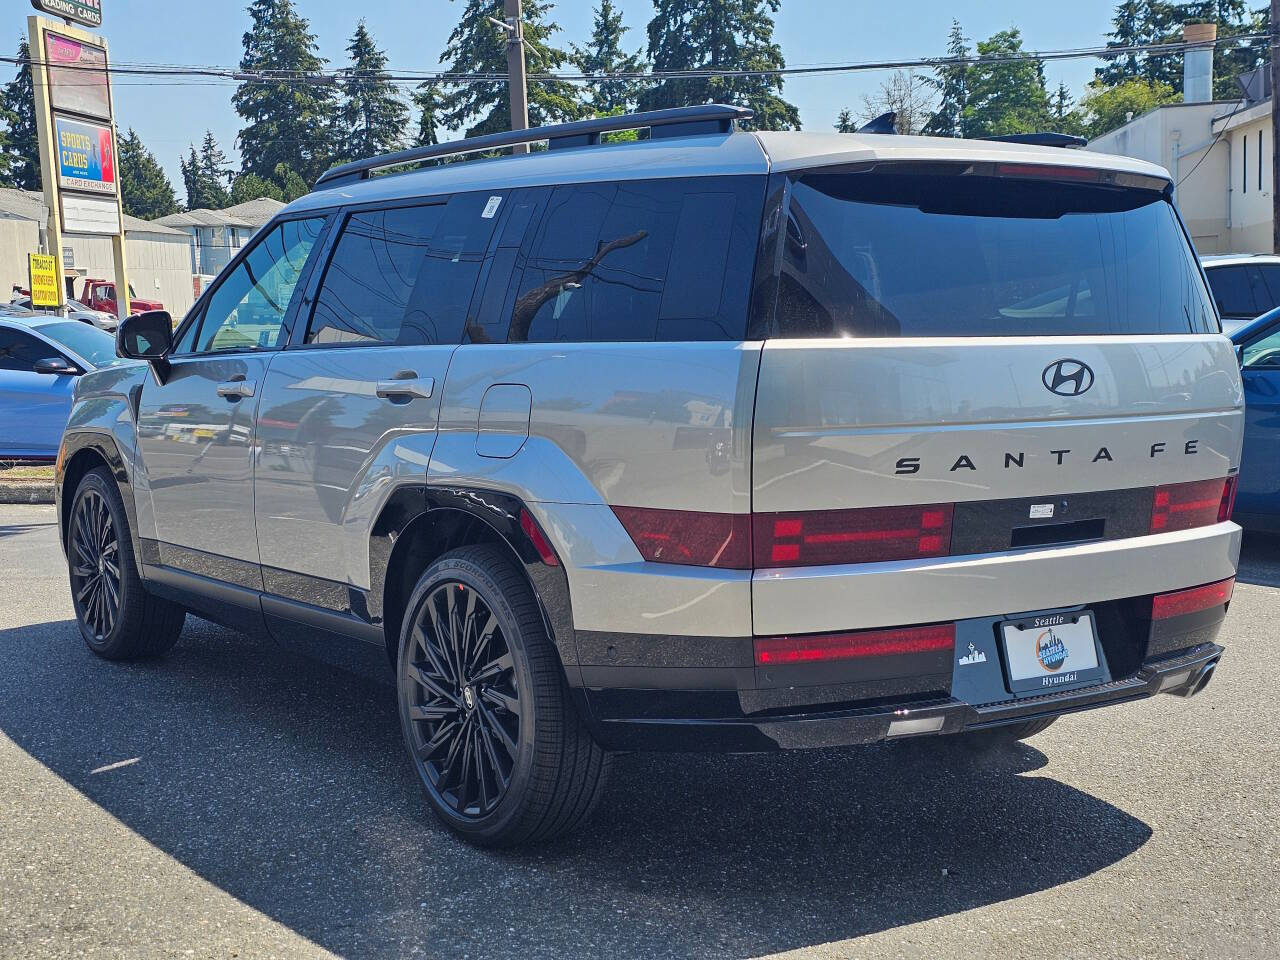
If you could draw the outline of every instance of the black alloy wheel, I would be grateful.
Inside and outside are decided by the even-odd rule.
[[[106,500],[96,489],[87,489],[79,499],[71,523],[70,540],[71,585],[76,608],[82,623],[97,643],[105,642],[114,629],[120,614],[121,592],[120,539]]]
[[[497,618],[479,592],[463,582],[445,581],[433,589],[419,609],[408,638],[412,646],[405,668],[405,682],[409,685],[408,718],[412,749],[420,761],[429,787],[439,801],[462,818],[479,819],[493,813],[507,791],[518,755],[521,723],[521,694],[510,649]]]

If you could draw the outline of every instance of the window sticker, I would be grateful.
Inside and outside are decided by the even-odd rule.
[[[486,219],[490,219],[494,217],[502,201],[502,196],[490,196],[482,212],[482,218]]]

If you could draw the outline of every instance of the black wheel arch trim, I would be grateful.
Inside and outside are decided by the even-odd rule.
[[[66,551],[70,508],[75,490],[63,490],[68,471],[79,455],[87,451],[97,455],[109,469],[116,484],[124,508],[135,558],[142,558],[142,553],[136,514],[134,492],[126,465],[113,436],[107,432],[82,431],[65,435],[55,467],[55,481],[54,485],[55,509],[59,525],[59,541],[65,555]]]
[[[403,487],[393,493],[384,506],[372,528],[369,547],[370,569],[369,614],[374,622],[385,623],[384,599],[386,595],[388,571],[394,562],[396,545],[414,524],[430,521],[446,512],[461,513],[486,525],[510,550],[519,561],[534,590],[549,635],[555,644],[569,685],[576,690],[582,687],[568,580],[562,561],[552,565],[543,562],[539,553],[520,525],[521,513],[528,510],[523,500],[512,494],[469,486],[423,484]]]

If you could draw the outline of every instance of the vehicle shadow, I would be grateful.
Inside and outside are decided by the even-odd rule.
[[[890,744],[864,749],[748,756],[636,755],[619,757],[600,811],[581,833],[556,844],[510,854],[475,850],[455,840],[430,816],[402,752],[391,687],[358,679],[192,618],[178,647],[164,660],[135,664],[107,664],[86,652],[70,620],[0,631],[0,729],[21,748],[135,832],[235,897],[331,951],[365,957],[464,956],[744,957],[849,938],[1040,891],[1092,874],[1132,854],[1152,835],[1144,821],[1048,776],[1026,775],[1046,764],[1043,754],[1028,745],[984,761],[960,761],[947,741]],[[95,775],[96,767],[136,757],[134,764]]]
[[[1280,536],[1272,534],[1249,531],[1245,535],[1242,546],[1237,579],[1240,582],[1266,586],[1280,587]]]

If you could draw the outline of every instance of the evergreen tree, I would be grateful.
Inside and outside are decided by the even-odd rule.
[[[939,100],[937,107],[924,127],[924,134],[933,136],[956,137],[961,135],[962,118],[969,101],[969,80],[971,67],[968,63],[944,62],[935,67],[935,77],[930,81],[938,92]],[[959,23],[953,20],[947,48],[947,59],[954,61],[967,59],[972,52],[964,36]]]
[[[23,39],[19,43],[17,57],[19,64],[17,74],[0,92],[0,113],[6,128],[0,146],[0,185],[30,190],[41,190],[38,138],[35,116],[34,99],[27,40]]]
[[[460,21],[451,33],[440,60],[449,64],[446,71],[453,74],[507,73],[506,36],[488,18],[503,19],[503,0],[466,0]],[[446,84],[450,89],[440,100],[438,122],[453,131],[465,127],[467,137],[511,130],[508,89],[504,81]],[[562,66],[568,56],[564,51],[550,45],[550,37],[560,28],[547,20],[553,4],[542,0],[522,0],[522,11],[527,73],[546,74]],[[529,120],[532,127],[575,119],[580,111],[574,87],[566,81],[541,81],[528,84]]]
[[[334,96],[332,86],[315,76],[328,62],[318,55],[315,37],[292,0],[252,0],[248,9],[253,24],[243,37],[244,53],[239,66],[244,72],[269,72],[269,79],[243,81],[233,96],[233,105],[246,124],[237,137],[244,170],[266,179],[276,179],[275,170],[282,164],[311,184],[331,165],[334,135],[331,126]]]
[[[1074,100],[1065,83],[1060,81],[1057,89],[1050,99],[1050,122],[1045,129],[1074,136],[1082,136],[1086,133],[1084,120],[1079,110],[1075,106]]]
[[[846,108],[841,110],[834,126],[835,130],[840,133],[852,133],[856,131],[859,124],[850,109]]]
[[[395,86],[386,76],[387,57],[378,49],[367,29],[365,21],[361,19],[347,48],[352,64],[346,69],[342,87],[344,98],[340,114],[342,130],[346,133],[340,160],[360,159],[394,151],[402,146],[408,122],[408,108]]]
[[[124,136],[119,139],[119,172],[124,213],[147,221],[178,212],[179,208],[174,190],[157,159],[145,146],[131,127]]]
[[[772,70],[786,66],[780,46],[773,39],[773,15],[779,8],[781,0],[655,0],[655,15],[648,25],[648,53],[655,72],[686,70]],[[663,80],[639,96],[640,109],[655,109],[716,102],[724,102],[749,107],[756,113],[750,125],[756,129],[799,129],[800,120],[797,108],[782,98],[782,78],[776,75],[742,77],[674,78]]]
[[[295,171],[286,164],[281,163],[274,170],[274,181],[280,185],[282,194],[281,199],[287,203],[306,195],[309,191],[309,187],[305,180]]]
[[[280,186],[253,173],[242,173],[233,180],[230,192],[230,205],[235,205],[264,197],[277,200],[283,200],[283,192]]]
[[[625,53],[622,46],[624,34],[630,29],[622,24],[622,14],[610,0],[602,0],[594,12],[593,29],[590,42],[586,47],[571,44],[573,51],[570,59],[583,73],[607,75],[638,73],[647,69],[640,50],[632,54]],[[590,86],[586,104],[593,113],[606,116],[616,111],[627,112],[634,107],[641,85],[637,80],[619,79],[600,79]]]
[[[204,176],[212,183],[216,183],[221,190],[225,193],[234,178],[230,163],[209,129],[203,139],[199,157],[201,170]]]
[[[427,146],[439,143],[438,124],[438,113],[440,109],[440,95],[436,84],[432,80],[419,85],[413,95],[414,104],[418,111],[418,128],[414,140],[414,146]]]
[[[977,44],[978,62],[971,66],[966,79],[968,101],[961,115],[961,136],[972,138],[986,136],[1035,132],[1049,127],[1050,105],[1044,78],[1043,65],[1040,61],[1030,60],[984,64],[982,58],[1004,57],[1023,53],[1021,34],[1017,28],[1011,28]]]
[[[232,177],[225,157],[211,133],[207,131],[199,151],[192,145],[186,158],[179,159],[187,201],[187,209],[221,209],[229,205],[228,182]]]

